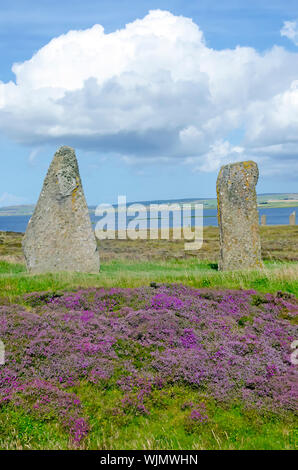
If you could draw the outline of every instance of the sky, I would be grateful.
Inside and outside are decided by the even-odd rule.
[[[118,195],[126,195],[128,201],[215,197],[216,178],[221,165],[238,161],[255,160],[259,166],[258,193],[297,192],[298,148],[298,1],[294,0],[170,0],[79,0],[0,0],[0,206],[36,203],[47,169],[56,150],[64,144],[75,148],[88,204],[116,203]]]

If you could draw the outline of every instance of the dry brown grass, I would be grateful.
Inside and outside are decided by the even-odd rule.
[[[23,234],[12,232],[6,232],[0,231],[0,260],[9,262],[14,263],[24,263],[24,259],[22,251],[22,242]]]
[[[201,260],[206,260],[217,263],[219,254],[219,232],[217,227],[204,227],[204,240],[201,250],[192,252],[184,250],[184,240],[104,240],[99,243],[102,262],[109,261],[113,259],[130,259],[142,261],[177,259],[193,258],[195,257]],[[263,259],[278,261],[298,261],[298,226],[266,226],[260,228]]]
[[[100,249],[101,261],[103,263],[119,259],[123,260],[144,261],[151,261],[175,259],[196,258],[216,263],[218,259],[219,250],[218,227],[204,227],[204,240],[202,249],[194,252],[184,250],[184,240],[104,240],[99,242]],[[275,261],[298,261],[298,226],[266,226],[260,228],[262,248],[262,255],[263,259]],[[22,251],[22,234],[11,232],[0,232],[0,260],[16,263],[24,263]]]

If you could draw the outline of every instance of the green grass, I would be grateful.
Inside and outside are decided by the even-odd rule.
[[[29,292],[40,291],[52,291],[94,286],[101,287],[133,287],[148,285],[152,282],[181,283],[196,287],[206,287],[240,289],[254,289],[258,291],[274,293],[278,291],[283,291],[298,295],[298,262],[266,262],[263,270],[253,271],[218,272],[215,264],[190,258],[154,262],[144,261],[113,260],[102,265],[100,274],[62,273],[56,273],[36,275],[27,274],[23,265],[4,262],[0,262],[0,298],[13,302],[17,301],[18,297]]]
[[[147,416],[139,415],[134,412],[128,413],[123,416],[113,416],[113,408],[117,408],[121,395],[118,389],[113,389],[99,393],[94,387],[86,386],[75,389],[86,405],[86,410],[91,417],[92,431],[87,443],[88,448],[115,449],[253,449],[291,448],[290,436],[294,436],[295,432],[294,424],[290,418],[281,420],[271,415],[261,417],[254,412],[242,409],[240,405],[224,409],[216,405],[204,395],[200,396],[197,390],[180,385],[175,385],[161,391],[156,390],[148,400],[146,404],[151,414]],[[189,421],[190,409],[182,409],[182,405],[188,401],[196,402],[201,401],[206,402],[209,419],[208,424],[197,424]]]
[[[2,261],[0,259],[0,275],[3,274],[12,274],[25,273],[26,271],[26,269],[24,265],[22,264],[8,263],[10,262]]]
[[[91,430],[82,447],[89,449],[115,450],[136,449],[144,450],[151,449],[179,450],[221,449],[294,449],[297,444],[298,431],[292,418],[288,416],[282,418],[269,413],[263,414],[243,408],[238,404],[227,407],[220,407],[207,397],[199,394],[197,390],[181,385],[170,386],[165,389],[153,391],[146,404],[151,414],[147,415],[139,414],[133,409],[121,414],[115,414],[123,394],[115,385],[102,389],[90,384],[82,384],[73,388],[84,404],[86,413],[89,417]],[[41,421],[15,407],[7,406],[0,411],[0,449],[69,449],[73,446],[55,420]],[[205,403],[209,419],[207,423],[196,423],[189,420],[190,408],[183,409],[183,404],[188,401]]]
[[[65,434],[59,427],[57,423],[38,420],[27,414],[21,409],[14,408],[8,405],[4,407],[0,408],[0,450],[24,450],[32,449],[36,450],[41,449],[57,449],[57,450],[69,448],[69,441]]]

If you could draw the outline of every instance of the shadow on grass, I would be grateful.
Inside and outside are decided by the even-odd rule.
[[[218,263],[208,263],[207,265],[210,269],[217,270],[218,270]]]

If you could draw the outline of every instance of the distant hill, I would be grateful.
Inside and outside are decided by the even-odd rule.
[[[281,207],[294,207],[298,206],[298,193],[266,193],[257,195],[258,205],[260,207],[274,208]],[[196,203],[202,203],[205,209],[216,209],[217,205],[216,198],[184,198],[186,199],[163,200],[142,201],[130,202],[126,203],[129,204],[140,203],[146,206],[153,204],[165,204],[176,203],[180,204],[185,203],[195,204]],[[0,216],[29,216],[33,214],[35,205],[19,205],[4,207],[0,207]],[[96,206],[88,206],[90,213],[94,213]]]
[[[0,207],[0,216],[17,216],[28,215],[32,215],[34,210],[35,205],[31,204],[33,205],[19,205],[4,207]]]

